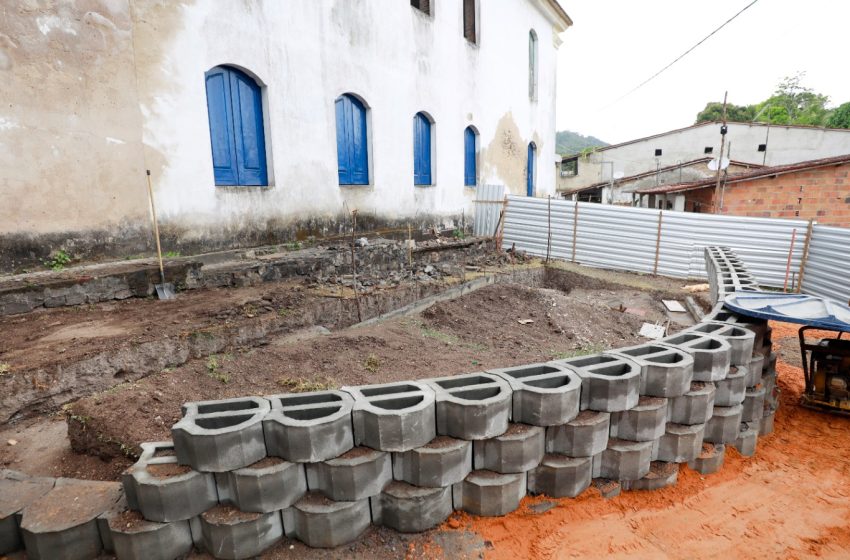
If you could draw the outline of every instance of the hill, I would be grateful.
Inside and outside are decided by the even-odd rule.
[[[607,146],[610,144],[592,136],[585,136],[575,132],[566,130],[556,132],[556,150],[558,154],[565,155],[577,153],[586,148],[599,147]]]

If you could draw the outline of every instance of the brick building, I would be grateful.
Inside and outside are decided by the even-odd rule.
[[[721,213],[733,215],[780,218],[811,218],[823,225],[850,226],[850,154],[841,156],[806,161],[788,165],[767,167],[736,175],[727,176],[721,183]],[[713,178],[698,181],[641,188],[635,191],[641,195],[641,206],[656,208],[710,213],[714,211],[716,182]]]

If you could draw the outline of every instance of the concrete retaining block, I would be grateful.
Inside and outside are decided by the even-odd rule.
[[[755,334],[753,349],[754,352],[758,352],[764,345],[765,335],[768,329],[767,321],[750,317],[740,316],[725,308],[723,302],[718,302],[710,313],[703,318],[703,322],[720,322],[737,326],[750,330]]]
[[[272,408],[262,421],[267,451],[270,456],[276,456],[292,462],[318,462],[337,457],[354,447],[354,440],[351,417],[354,400],[350,394],[342,391],[322,391],[302,394],[281,394],[267,397]]]
[[[315,548],[331,548],[352,542],[360,536],[371,523],[370,500],[366,499],[354,502],[335,502],[318,493],[310,492],[292,506],[282,512],[283,522],[287,536],[298,539],[308,546]]]
[[[713,413],[713,409],[715,405],[716,391],[715,384],[695,381],[691,383],[690,390],[682,396],[669,399],[667,408],[668,414],[668,422],[679,424],[694,425],[706,423]]]
[[[651,343],[614,350],[605,354],[624,356],[639,364],[641,368],[640,394],[657,397],[672,397],[681,396],[689,390],[693,375],[694,360],[690,354],[678,349]]]
[[[734,443],[735,447],[742,456],[749,457],[753,456],[756,450],[759,433],[759,428],[758,424],[751,424],[745,422],[741,424],[741,428]]]
[[[643,477],[649,472],[652,452],[653,442],[635,442],[626,440],[611,438],[608,443],[608,447],[602,452],[599,475],[604,478],[620,481],[629,480],[636,480]]]
[[[434,390],[422,383],[414,382],[396,383],[350,387],[343,387],[342,390],[352,395],[355,400],[352,411],[352,420],[354,435],[354,445],[364,445],[380,451],[401,452],[425,445],[436,436],[435,414],[436,406]]]
[[[20,534],[20,523],[23,510],[32,503],[36,501],[53,489],[56,480],[49,478],[35,478],[16,471],[6,470],[0,470],[0,556],[19,550],[23,548],[23,541]]]
[[[140,511],[146,519],[159,522],[169,522],[190,519],[213,507],[218,501],[215,479],[212,473],[205,473],[179,467],[172,442],[141,443],[142,451],[139,460],[122,474],[122,482],[129,507]]]
[[[759,352],[756,352],[749,364],[748,369],[748,374],[746,380],[746,387],[753,387],[761,383],[762,376],[765,359],[764,355]]]
[[[611,414],[606,412],[598,412],[587,410],[581,412],[575,419],[561,426],[553,426],[546,429],[546,452],[560,454],[575,457],[589,457],[600,454],[607,446],[609,436]]]
[[[745,397],[747,376],[749,376],[749,370],[747,366],[738,366],[732,365],[725,379],[715,382],[716,391],[715,396],[715,405],[720,406],[734,406],[743,403]]]
[[[98,556],[103,548],[96,517],[114,506],[121,496],[121,484],[113,482],[100,482],[66,479],[57,479],[55,486],[24,509],[20,524],[20,528],[28,559],[33,560],[88,560]]]
[[[764,364],[762,375],[771,374],[775,374],[776,370],[777,354],[776,352],[771,351],[763,354],[767,356],[765,366]]]
[[[731,348],[731,352],[730,357],[732,365],[747,365],[751,359],[754,350],[755,336],[754,332],[743,327],[719,322],[702,322],[695,326],[688,329],[686,331],[712,335],[721,338],[730,344]]]
[[[437,403],[436,410],[437,433],[461,439],[472,440],[491,438],[502,434],[507,430],[512,408],[512,391],[508,382],[501,377],[483,372],[431,379],[426,382],[435,390]]]
[[[395,480],[403,481],[416,486],[425,487],[445,487],[460,482],[471,472],[473,467],[472,454],[472,442],[443,436],[439,436],[424,446],[404,452],[393,454],[393,476]]]
[[[683,350],[691,355],[694,359],[693,374],[693,381],[713,382],[724,378],[731,364],[731,347],[729,343],[721,338],[701,333],[691,332],[682,332],[662,339],[659,343]]]
[[[742,422],[757,422],[764,416],[765,392],[764,386],[758,385],[759,386],[747,388],[744,401],[743,400]]]
[[[725,457],[725,445],[704,442],[700,454],[691,461],[687,462],[689,467],[703,475],[713,474],[721,468]]]
[[[759,436],[761,437],[766,436],[774,432],[774,427],[775,417],[776,411],[774,410],[766,413],[763,417],[759,425]]]
[[[669,423],[666,427],[666,431],[654,444],[653,454],[654,460],[670,463],[685,463],[693,460],[700,454],[702,450],[705,425],[688,425]]]
[[[679,470],[679,465],[674,462],[653,461],[650,466],[649,472],[643,477],[637,480],[623,481],[621,482],[623,490],[656,490],[676,484]]]
[[[730,407],[725,407],[715,406],[713,410],[713,414],[706,424],[705,429],[704,440],[711,443],[734,444],[738,436],[739,427],[743,410],[742,404]]]
[[[527,484],[526,473],[502,474],[485,470],[476,470],[469,474],[464,481],[452,486],[454,508],[463,510],[474,515],[487,516],[503,516],[517,509],[522,498],[526,494]]]
[[[774,371],[763,373],[761,383],[765,387],[766,400],[776,387],[776,372]]]
[[[366,447],[356,447],[339,457],[320,463],[311,463],[306,465],[307,485],[311,491],[319,491],[331,500],[343,502],[355,502],[379,494],[392,479],[392,463],[391,454]]]
[[[404,482],[394,481],[388,485],[380,495],[371,499],[373,523],[384,525],[400,532],[409,533],[425,531],[434,527],[446,520],[453,511],[452,492],[451,487],[437,488],[424,488],[411,485]]]
[[[540,465],[528,472],[528,491],[532,494],[544,494],[548,496],[557,498],[568,497],[576,497],[589,487],[592,479],[592,457],[570,457],[558,454],[548,454],[543,457]]]
[[[244,468],[224,473],[216,473],[215,477],[220,503],[234,506],[238,509],[245,512],[267,513],[288,508],[305,494],[307,490],[306,472],[303,464],[290,462],[276,457],[267,457],[259,462]]]
[[[231,506],[220,505],[200,515],[200,521],[204,548],[217,559],[236,560],[254,557],[280,540],[283,535],[283,527],[280,512],[260,513],[243,512]]]
[[[610,437],[633,441],[650,441],[655,440],[664,434],[667,416],[667,399],[663,398],[641,396],[636,406],[626,411],[611,413]]]
[[[560,425],[573,419],[579,412],[580,405],[581,379],[574,370],[553,364],[530,364],[530,365],[491,370],[486,372],[502,377],[509,383],[512,390],[512,421],[537,426],[544,426]]]
[[[111,516],[107,522],[108,532],[114,552],[120,560],[173,560],[191,552],[193,545],[193,540],[188,520],[166,523],[162,523],[145,520],[139,512],[129,511]]]
[[[596,354],[555,361],[551,363],[575,369],[582,379],[581,400],[581,410],[588,409],[603,412],[616,412],[630,409],[636,405],[639,397],[642,367],[631,359],[617,355]]]
[[[517,473],[527,471],[537,466],[543,458],[545,451],[545,428],[524,424],[514,423],[509,425],[508,430],[500,436],[483,440],[477,440],[473,442],[473,464],[475,470],[489,470],[501,473]]]
[[[203,472],[224,472],[248,466],[266,457],[266,450],[262,423],[262,419],[269,413],[270,407],[268,400],[256,397],[239,398],[211,401],[191,402],[183,405],[183,418],[174,425],[171,430],[177,456],[178,462]]]

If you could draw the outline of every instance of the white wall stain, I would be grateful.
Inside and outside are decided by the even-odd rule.
[[[110,137],[106,137],[105,139],[107,143],[114,144],[123,144],[127,143],[122,140],[116,138]]]
[[[36,24],[39,30],[43,35],[47,35],[55,29],[76,36],[78,32],[72,27],[70,22],[61,18],[58,15],[52,14],[51,15],[43,16],[36,18]]]
[[[5,131],[20,128],[20,125],[16,122],[10,119],[0,117],[0,131]]]

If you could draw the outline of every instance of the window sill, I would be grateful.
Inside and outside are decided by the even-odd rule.
[[[436,183],[432,183],[434,184],[414,184],[414,187],[417,188],[429,188],[436,187]]]
[[[338,184],[339,188],[344,189],[373,189],[375,184],[370,183],[365,184]]]
[[[234,190],[257,189],[268,189],[272,187],[272,185],[215,185],[215,189],[226,190]]]

